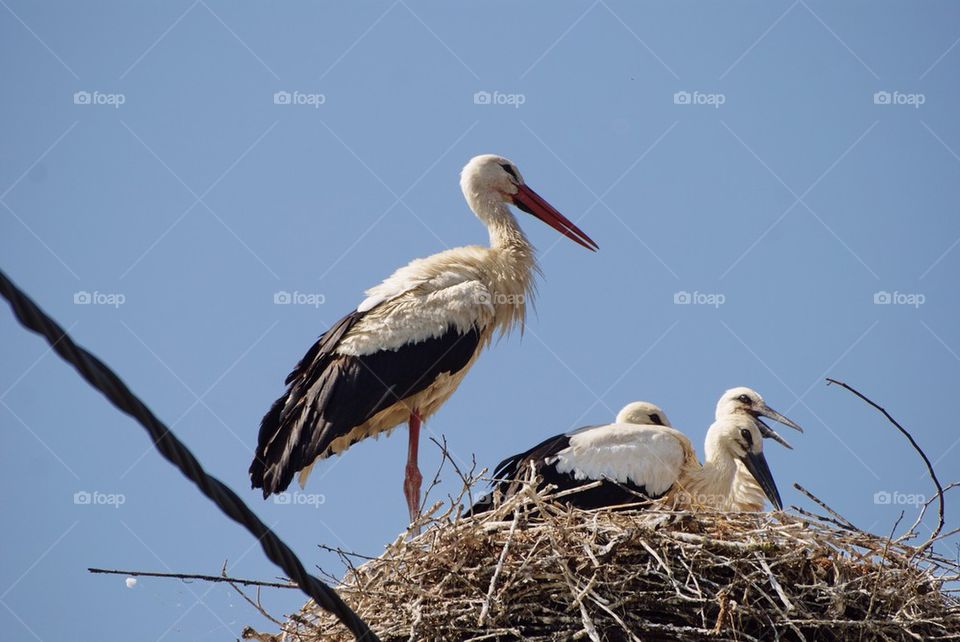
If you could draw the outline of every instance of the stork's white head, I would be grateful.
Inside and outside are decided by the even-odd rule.
[[[465,196],[470,199],[473,194],[481,197],[492,197],[502,202],[512,203],[513,196],[517,193],[519,184],[524,182],[522,177],[514,163],[505,157],[493,154],[484,154],[473,157],[465,166],[461,172],[461,188]]]
[[[501,204],[511,204],[541,220],[580,245],[594,251],[599,248],[595,242],[527,185],[515,164],[500,155],[485,154],[473,157],[462,170],[460,184],[464,195],[472,210],[489,226],[504,216],[506,211]]]
[[[763,434],[758,421],[752,416],[741,414],[736,414],[717,419],[708,431],[705,442],[705,451],[708,461],[719,464],[741,461],[757,482],[770,502],[778,509],[782,509],[782,501],[763,452]]]
[[[726,417],[718,420],[712,424],[707,433],[705,443],[705,450],[715,453],[728,453],[732,459],[742,459],[748,452],[762,453],[762,441],[763,437],[755,423],[747,418]]]
[[[671,423],[662,409],[652,403],[644,401],[635,401],[624,406],[616,416],[615,423],[623,423],[643,425],[659,425],[671,427]]]
[[[764,416],[802,432],[804,431],[799,425],[768,406],[760,394],[754,390],[747,387],[737,387],[726,391],[719,400],[716,408],[715,419],[719,421],[723,418],[740,415],[746,415],[753,419],[763,437],[771,438],[788,448],[792,448],[790,444],[758,417]]]

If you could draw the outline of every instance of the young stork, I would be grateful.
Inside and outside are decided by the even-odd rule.
[[[720,421],[729,416],[741,413],[750,415],[757,421],[761,435],[765,438],[770,438],[791,450],[791,445],[768,425],[760,419],[760,415],[769,417],[802,433],[803,429],[797,424],[769,407],[759,393],[747,387],[738,387],[726,391],[718,402],[715,413],[715,420]],[[733,493],[738,510],[756,512],[763,510],[765,502],[765,493],[754,477],[740,460],[736,460],[737,474],[735,479]]]
[[[469,206],[489,230],[490,247],[466,246],[415,260],[366,292],[367,298],[320,337],[286,379],[287,390],[272,406],[261,422],[258,444],[249,472],[253,488],[261,488],[264,496],[285,491],[297,471],[302,485],[315,461],[339,454],[361,439],[385,433],[407,420],[409,428],[408,456],[403,487],[411,522],[419,515],[421,475],[417,463],[420,426],[449,398],[495,332],[503,334],[525,321],[525,300],[533,295],[536,266],[533,249],[508,207],[512,205],[536,217],[575,242],[593,251],[599,246],[526,184],[515,164],[498,155],[480,155],[470,160],[461,173],[460,186]]]
[[[628,404],[619,411],[612,425],[596,425],[586,426],[571,432],[549,438],[525,452],[510,457],[500,462],[494,470],[493,478],[500,481],[495,484],[499,489],[501,498],[504,499],[516,493],[521,487],[522,481],[530,467],[530,462],[534,462],[545,483],[553,483],[564,489],[588,483],[594,480],[589,480],[571,484],[567,478],[558,474],[549,464],[545,466],[544,461],[553,453],[568,446],[571,438],[582,432],[624,424],[663,426],[670,427],[671,425],[664,411],[655,404],[644,401],[636,401]],[[631,493],[624,493],[630,497],[618,502],[608,501],[610,493],[622,488],[612,485],[608,489],[605,484],[599,488],[580,492],[575,495],[576,505],[583,507],[593,503],[595,507],[636,501],[636,496]],[[488,511],[494,506],[496,491],[491,491],[462,515],[466,517]],[[549,481],[547,476],[557,481]]]
[[[614,423],[621,423],[645,425],[660,425],[670,427],[672,426],[663,410],[655,404],[644,401],[636,401],[628,404],[619,411],[615,418]]]
[[[678,505],[732,511],[762,510],[765,496],[778,509],[782,508],[781,499],[762,451],[762,438],[771,438],[788,447],[788,443],[758,417],[765,416],[802,431],[799,426],[768,406],[759,394],[748,388],[734,388],[724,393],[717,405],[716,420],[708,429],[705,441],[705,462],[700,465],[689,438],[671,427],[661,409],[645,402],[630,404],[621,411],[613,424],[587,427],[550,438],[527,451],[506,459],[497,466],[494,475],[502,496],[507,497],[519,490],[522,480],[532,463],[546,484],[552,484],[562,491],[601,481],[598,487],[565,496],[563,501],[581,508],[590,509],[636,502],[641,498],[672,497]],[[489,509],[492,500],[488,495],[469,511],[467,515]],[[633,414],[627,411],[632,407],[641,409]]]

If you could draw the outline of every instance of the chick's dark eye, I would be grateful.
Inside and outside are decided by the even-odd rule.
[[[745,441],[748,447],[752,445],[752,436],[749,430],[743,429],[739,432]]]
[[[751,402],[750,398],[745,394],[740,394],[737,399],[742,402],[748,404],[752,403]]]
[[[516,180],[519,180],[519,178],[516,173],[516,172],[511,165],[505,163],[500,165],[502,169],[504,169],[510,176]]]
[[[653,424],[656,425],[663,425],[663,423],[659,415],[655,413],[650,415],[650,419]]]

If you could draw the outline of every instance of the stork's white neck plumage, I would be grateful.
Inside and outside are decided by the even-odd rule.
[[[729,500],[733,496],[732,489],[736,478],[737,468],[736,461],[726,449],[719,448],[711,439],[709,432],[705,445],[705,454],[703,466],[691,476],[687,484],[691,499],[696,504],[710,506],[717,508],[725,509]]]
[[[490,246],[483,275],[495,309],[494,325],[502,334],[517,326],[523,326],[527,302],[532,300],[535,294],[535,277],[539,272],[533,247],[520,227],[509,207],[499,194],[479,192],[464,186],[464,194],[469,205],[477,217],[487,226],[490,242]]]
[[[485,201],[483,205],[483,210],[474,210],[477,215],[485,224],[488,230],[491,248],[498,250],[510,250],[532,255],[534,250],[506,203]]]

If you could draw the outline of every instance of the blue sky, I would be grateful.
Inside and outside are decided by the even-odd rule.
[[[882,417],[823,377],[840,377],[882,403],[916,435],[944,481],[960,479],[960,439],[950,409],[960,373],[957,276],[960,259],[959,7],[954,3],[861,2],[593,3],[422,2],[241,4],[209,1],[77,4],[1,1],[2,139],[0,150],[0,252],[2,268],[87,347],[108,362],[219,478],[231,486],[312,566],[340,573],[338,559],[316,548],[319,543],[376,555],[406,524],[402,492],[405,433],[358,445],[342,458],[320,465],[306,490],[287,505],[261,500],[246,478],[259,419],[282,388],[283,378],[315,338],[362,299],[363,291],[412,258],[487,238],[458,191],[458,171],[472,155],[494,151],[514,160],[532,186],[601,244],[593,255],[526,216],[520,220],[538,248],[544,276],[526,332],[493,345],[428,427],[461,459],[487,466],[554,433],[607,420],[628,400],[654,400],[699,445],[723,389],[746,384],[807,429],[791,452],[769,443],[766,453],[786,504],[811,505],[791,485],[802,483],[863,529],[884,532],[931,487],[920,459]],[[0,628],[12,639],[234,639],[244,624],[273,628],[227,587],[144,579],[128,590],[121,577],[90,576],[86,566],[216,574],[226,559],[232,575],[268,579],[277,574],[247,533],[229,522],[153,451],[142,429],[114,410],[5,311],[0,314],[0,479],[5,530],[0,565]],[[262,600],[277,615],[297,609],[305,598],[294,591],[272,591]],[[421,455],[425,477],[435,472],[440,455],[428,444]],[[446,473],[434,497],[456,491],[457,479]],[[277,292],[299,293],[302,304],[274,304]],[[937,549],[955,556],[956,537]],[[960,523],[948,504],[948,526]]]

